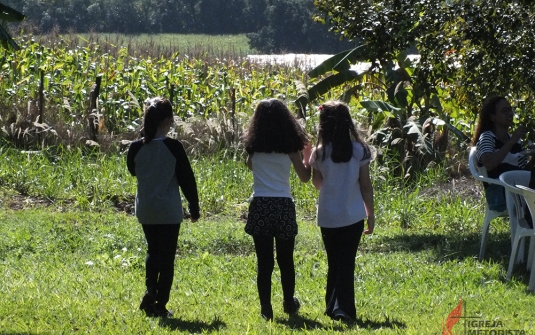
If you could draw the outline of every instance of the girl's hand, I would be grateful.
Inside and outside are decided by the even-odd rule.
[[[303,159],[305,166],[308,166],[311,154],[312,147],[312,143],[311,142],[307,142],[304,147],[302,151]]]
[[[364,230],[364,234],[368,235],[373,233],[374,229],[374,220],[367,219],[367,224],[368,228]]]
[[[524,138],[528,132],[528,130],[526,126],[518,126],[520,127],[516,128],[511,137],[511,138],[515,144],[519,139],[520,139]]]

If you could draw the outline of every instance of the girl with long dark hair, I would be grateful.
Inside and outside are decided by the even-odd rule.
[[[320,227],[327,256],[328,268],[325,301],[326,305],[325,314],[336,320],[350,321],[356,318],[354,282],[355,258],[362,234],[372,234],[375,223],[373,190],[370,175],[371,152],[369,147],[359,136],[350,115],[348,105],[339,101],[329,101],[320,106],[319,117],[318,140],[309,160],[312,170],[312,180],[315,187],[320,190],[317,214],[317,223]],[[364,221],[367,221],[367,229],[364,230]]]

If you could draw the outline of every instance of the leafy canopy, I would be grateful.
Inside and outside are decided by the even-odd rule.
[[[413,75],[413,87],[424,96],[430,96],[438,86],[445,83],[450,84],[452,97],[462,106],[476,111],[483,97],[493,94],[509,95],[514,99],[522,100],[531,99],[535,90],[535,2],[527,0],[440,0],[396,0],[392,1],[370,0],[314,0],[318,9],[330,18],[333,31],[351,40],[362,39],[367,46],[366,51],[368,60],[382,64],[395,59],[404,51],[412,47],[416,48],[421,57]],[[532,104],[526,104],[526,108],[530,109]],[[318,15],[317,20],[323,20]]]

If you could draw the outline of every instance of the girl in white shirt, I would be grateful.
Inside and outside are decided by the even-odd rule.
[[[348,105],[339,101],[329,101],[320,106],[318,141],[309,161],[312,168],[312,180],[315,187],[320,190],[317,217],[317,222],[320,227],[327,255],[328,265],[327,283],[325,299],[326,305],[325,314],[336,320],[350,321],[356,318],[354,283],[355,257],[362,233],[371,234],[374,229],[374,206],[373,191],[369,170],[371,155],[368,145],[360,139],[351,118]],[[367,229],[364,230],[364,219],[367,219]]]
[[[257,260],[257,285],[261,307],[261,316],[267,320],[273,320],[273,311],[271,303],[271,277],[274,267],[274,258],[273,247],[275,242],[278,263],[280,270],[283,293],[283,306],[284,312],[291,315],[297,313],[300,306],[299,301],[294,297],[295,289],[295,273],[293,255],[295,238],[298,229],[296,219],[295,206],[291,196],[289,178],[292,164],[301,181],[306,182],[310,180],[311,172],[308,162],[310,155],[311,147],[305,132],[283,102],[276,99],[266,99],[259,103],[249,124],[244,140],[245,148],[248,154],[247,165],[253,172],[253,198],[250,205],[245,232],[253,236]],[[299,152],[303,150],[303,159]]]

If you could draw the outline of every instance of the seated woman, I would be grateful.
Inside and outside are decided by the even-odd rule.
[[[528,160],[528,158],[523,152],[522,138],[527,134],[527,128],[524,126],[517,127],[513,133],[509,134],[510,127],[513,126],[514,111],[505,97],[488,97],[484,102],[480,112],[478,122],[473,139],[473,143],[476,147],[476,155],[480,164],[486,168],[488,177],[497,179],[504,172],[514,170],[530,170],[534,167],[535,160]],[[486,199],[490,209],[497,211],[504,211],[506,208],[505,195],[505,191],[503,187],[499,185],[484,183]]]

